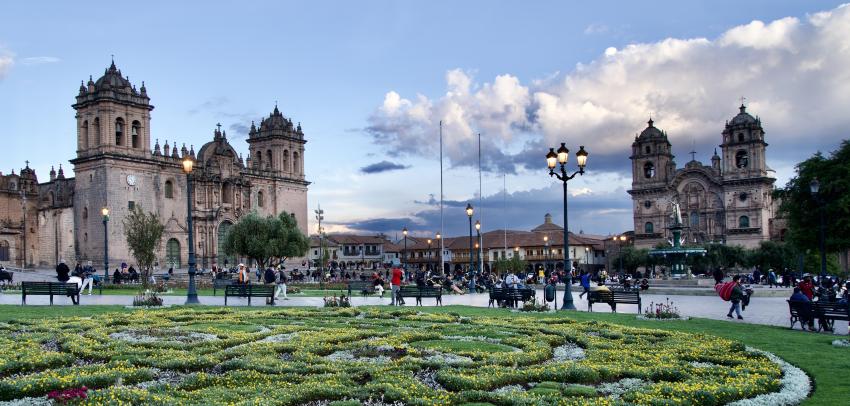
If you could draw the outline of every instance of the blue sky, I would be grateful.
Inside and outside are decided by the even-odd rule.
[[[138,86],[144,80],[153,103],[152,138],[198,147],[210,139],[216,122],[221,122],[237,150],[247,154],[243,128],[271,111],[276,101],[285,115],[302,124],[308,139],[305,161],[312,209],[321,202],[332,231],[394,232],[405,225],[416,233],[433,234],[440,224],[432,198],[439,195],[439,166],[436,146],[437,122],[445,121],[445,199],[457,203],[446,207],[446,234],[464,233],[466,219],[459,207],[471,199],[477,207],[476,134],[481,131],[484,154],[484,229],[533,227],[548,210],[562,222],[560,189],[542,170],[546,147],[565,140],[572,149],[584,144],[591,153],[588,175],[572,184],[571,229],[606,235],[631,229],[629,147],[634,134],[642,129],[650,112],[670,135],[680,166],[690,159],[687,153],[695,145],[699,159],[707,163],[725,120],[736,114],[740,96],[746,96],[752,112],[762,117],[770,144],[768,162],[782,185],[793,172],[793,165],[818,150],[833,150],[847,129],[849,12],[832,1],[675,2],[423,2],[143,2],[19,2],[4,4],[0,19],[0,132],[4,147],[0,168],[5,173],[29,160],[43,180],[52,165],[63,163],[68,173],[75,146],[73,102],[80,80],[100,77],[114,53],[117,66]],[[507,205],[501,195],[502,173],[507,172]]]

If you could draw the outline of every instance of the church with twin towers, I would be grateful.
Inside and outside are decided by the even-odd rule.
[[[229,142],[226,132],[218,125],[212,132],[212,139],[197,149],[167,139],[166,134],[153,134],[150,126],[153,108],[145,82],[137,89],[113,62],[98,79],[81,83],[73,106],[76,122],[76,156],[70,160],[76,177],[66,178],[61,167],[58,175],[53,169],[48,182],[39,183],[33,170],[27,166],[17,175],[0,176],[0,188],[14,188],[22,198],[23,213],[14,213],[8,217],[24,217],[18,234],[13,227],[0,234],[0,245],[5,244],[7,254],[4,263],[15,265],[54,265],[62,258],[71,266],[76,262],[91,261],[100,270],[104,256],[104,230],[102,208],[108,208],[109,261],[113,269],[122,262],[135,263],[125,241],[123,220],[134,207],[158,214],[165,227],[161,248],[157,254],[160,268],[186,268],[188,258],[187,197],[187,176],[183,173],[181,162],[187,155],[195,160],[192,176],[193,219],[196,262],[199,267],[232,265],[236,258],[227,258],[222,251],[223,238],[229,227],[250,211],[255,211],[264,216],[286,212],[295,217],[302,232],[307,232],[307,194],[309,183],[305,178],[304,165],[306,140],[300,124],[284,116],[276,105],[269,115],[251,124],[247,139],[249,156],[243,159]],[[19,225],[16,218],[9,225]],[[7,207],[18,207],[12,202]]]
[[[746,106],[742,103],[737,114],[727,121],[720,134],[720,153],[715,149],[709,166],[698,161],[694,152],[683,168],[677,167],[667,133],[656,126],[652,118],[632,144],[632,187],[628,192],[633,199],[634,244],[640,248],[652,248],[659,244],[669,243],[672,236],[668,228],[671,224],[671,202],[679,202],[684,228],[683,233],[683,244],[698,245],[713,243],[736,245],[752,248],[767,240],[783,240],[786,229],[784,220],[777,218],[778,204],[773,197],[775,179],[773,171],[767,166],[765,132],[761,120],[747,112]]]

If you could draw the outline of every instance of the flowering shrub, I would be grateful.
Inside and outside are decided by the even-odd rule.
[[[651,302],[644,312],[644,318],[651,319],[677,319],[682,318],[678,308],[674,304],[668,297],[664,303],[657,303]]]
[[[339,297],[335,296],[328,297],[324,297],[324,307],[329,307],[336,308],[334,307],[346,308],[351,307],[349,298],[344,295],[340,295]]]
[[[152,293],[143,293],[138,295],[134,297],[132,306],[141,307],[145,306],[150,307],[163,306],[163,299],[155,293],[151,292]]]
[[[51,397],[55,401],[84,386],[85,396],[68,397],[68,401],[85,404],[247,404],[308,405],[349,404],[459,405],[467,403],[489,403],[497,405],[721,404],[758,399],[803,399],[782,394],[788,372],[779,360],[726,339],[595,322],[576,322],[565,318],[539,319],[516,314],[469,318],[450,313],[419,313],[415,309],[337,308],[330,309],[274,308],[247,311],[223,308],[150,309],[84,318],[49,318],[0,324],[0,402]]]
[[[544,303],[537,303],[534,299],[530,299],[522,304],[519,310],[525,312],[544,312],[549,310],[548,304]]]
[[[52,391],[48,393],[47,398],[54,401],[55,403],[64,404],[69,402],[86,400],[87,396],[88,387],[83,386],[79,388],[73,388],[60,391]]]

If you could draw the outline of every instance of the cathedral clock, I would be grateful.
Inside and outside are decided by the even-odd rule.
[[[126,180],[126,181],[129,186],[135,186],[137,180],[135,175],[127,175]]]

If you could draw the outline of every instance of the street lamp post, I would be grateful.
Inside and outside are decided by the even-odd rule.
[[[548,276],[549,270],[548,266],[549,252],[549,240],[548,235],[544,235],[543,239],[545,248],[544,255],[544,276]]]
[[[431,249],[432,240],[431,239],[427,239],[428,249],[428,260],[429,268],[433,268],[432,261],[433,263],[433,257]],[[430,269],[428,270],[432,270],[434,269]]]
[[[318,228],[320,244],[319,257],[319,270],[322,276],[324,274],[324,260],[323,237],[322,228],[321,223],[324,218],[324,212],[319,205],[317,209],[318,210],[314,210],[318,224]]]
[[[476,245],[475,243],[476,251],[476,274],[480,274],[483,268],[482,263],[482,259],[480,254],[481,252],[480,248],[482,248],[481,241],[481,235],[480,233],[481,225],[479,220],[476,220],[475,224],[476,234]]]
[[[472,206],[469,202],[465,210],[469,220],[469,271],[472,272],[474,264],[473,266],[472,252],[473,248],[472,229],[472,218],[474,211]]]
[[[619,262],[618,271],[618,276],[621,280],[623,277],[623,272],[624,272],[623,268],[622,245],[625,242],[627,238],[625,235],[620,235],[622,236],[616,237],[618,242],[618,258]]]
[[[404,247],[402,255],[403,268],[406,272],[407,270],[407,257],[406,259],[407,251],[407,240],[408,230],[405,225],[402,231],[404,239]]]
[[[810,190],[818,206],[819,218],[819,249],[821,262],[819,284],[822,284],[826,274],[826,260],[825,237],[825,230],[823,200],[819,193],[820,184],[816,177],[810,182]]]
[[[442,275],[444,272],[442,258],[442,249],[440,249],[438,253],[437,259],[439,264],[439,275]],[[441,235],[438,231],[438,233],[436,233],[436,238],[438,242],[441,242]],[[442,244],[438,244],[439,247],[442,247]]]
[[[192,202],[192,174],[194,162],[191,157],[186,156],[182,162],[183,166],[183,170],[187,177],[187,218],[188,240],[188,267],[189,282],[188,286],[186,304],[199,304],[195,283],[195,277],[196,269],[194,248]]]
[[[99,293],[102,294],[102,290],[103,286],[108,280],[108,267],[109,269],[108,260],[108,233],[109,209],[106,207],[102,207],[102,214],[103,218],[102,220],[104,228],[104,280],[100,283],[99,288]]]
[[[551,148],[546,157],[550,177],[555,177],[562,182],[563,186],[564,235],[564,269],[567,277],[562,310],[575,310],[571,291],[572,279],[569,254],[568,227],[568,202],[567,187],[568,181],[572,179],[577,175],[583,175],[588,154],[582,145],[576,154],[578,170],[573,173],[568,175],[566,168],[566,164],[568,160],[569,150],[565,147],[565,143],[561,143],[560,148],[555,152],[554,148]],[[560,165],[559,173],[555,171],[556,166]]]

